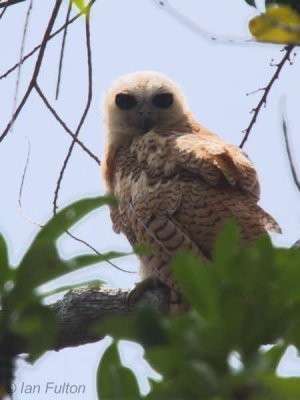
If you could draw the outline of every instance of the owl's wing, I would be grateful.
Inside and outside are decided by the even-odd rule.
[[[241,236],[244,241],[250,241],[267,230],[280,230],[275,220],[257,205],[259,194],[259,186],[256,173],[250,161],[237,147],[225,144],[222,140],[211,134],[206,136],[193,134],[178,136],[169,136],[163,143],[164,153],[160,156],[156,149],[163,144],[159,141],[160,137],[156,136],[158,144],[153,151],[157,158],[153,157],[147,149],[142,152],[148,158],[147,171],[150,177],[145,180],[146,172],[137,175],[134,168],[140,168],[138,163],[130,163],[130,172],[121,185],[131,188],[130,192],[114,221],[115,229],[124,232],[132,245],[139,244],[149,245],[153,250],[150,254],[140,257],[147,271],[173,289],[177,290],[176,283],[172,277],[170,269],[171,256],[181,249],[189,249],[204,259],[210,259],[216,236],[225,220],[233,215],[237,217],[241,228]],[[154,184],[149,185],[148,179],[151,179],[154,168]],[[155,169],[157,165],[161,167],[159,175]]]
[[[248,226],[255,225],[257,221],[263,229],[280,233],[281,229],[275,220],[267,213],[262,208],[257,205],[260,195],[260,188],[256,172],[250,160],[244,152],[236,146],[226,143],[217,136],[209,132],[198,134],[189,134],[176,137],[172,145],[171,157],[173,157],[173,161],[181,168],[201,177],[208,184],[210,188],[224,188],[225,190],[219,194],[219,198],[218,203],[227,209],[240,220],[244,220],[245,232]],[[235,191],[233,195],[229,195],[231,187]],[[212,198],[216,195],[212,190],[211,194]]]
[[[170,264],[173,255],[178,251],[184,249],[192,252],[194,255],[206,260],[207,258],[201,249],[172,217],[168,214],[162,215],[158,215],[155,213],[151,213],[149,218],[142,220],[137,211],[132,207],[130,219],[131,221],[131,228],[134,232],[137,243],[145,244],[150,247],[151,253],[140,256],[142,263],[141,269],[143,274],[147,270],[146,275],[155,275],[159,280],[172,289],[178,292],[178,288],[171,271]]]
[[[183,168],[201,176],[210,186],[217,186],[224,179],[228,184],[239,188],[257,201],[259,200],[260,194],[260,188],[256,172],[250,160],[244,152],[236,146],[226,143],[216,135],[207,132],[199,134],[190,134],[177,137],[173,145],[172,154],[175,159],[177,164]]]

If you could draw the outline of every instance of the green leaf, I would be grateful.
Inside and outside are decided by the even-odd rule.
[[[199,358],[194,354],[185,354],[184,343],[181,348],[174,344],[171,346],[156,346],[148,348],[146,352],[146,359],[149,360],[151,366],[155,368],[157,372],[163,375],[163,380],[152,385],[154,390],[152,390],[147,398],[152,399],[211,399],[211,396],[216,394],[217,381],[215,372],[211,366]]]
[[[239,228],[237,220],[233,218],[229,218],[231,219],[226,220],[218,234],[216,239],[215,246],[213,252],[213,260],[216,265],[217,263],[217,268],[223,271],[227,268],[233,263],[235,258],[239,253],[241,247],[239,233]]]
[[[155,346],[151,347],[146,350],[146,358],[154,369],[159,373],[163,375],[165,379],[169,379],[173,376],[178,375],[180,370],[188,369],[188,361],[183,355],[181,349],[176,349],[176,345],[168,345],[166,346]]]
[[[251,6],[256,7],[255,0],[245,0],[246,3]]]
[[[224,289],[221,294],[220,299],[220,305],[224,304],[221,311],[224,316],[224,323],[232,336],[236,338],[237,343],[243,350],[245,354],[250,354],[258,348],[262,344],[269,344],[275,341],[281,328],[281,322],[277,320],[278,314],[277,307],[273,306],[273,300],[276,296],[276,282],[278,276],[274,260],[275,252],[267,235],[262,237],[250,246],[242,247],[234,262],[227,270],[228,279],[223,284]]]
[[[212,265],[196,258],[193,254],[186,252],[181,252],[173,258],[172,263],[173,271],[180,287],[188,301],[204,318],[215,318],[217,313],[216,306],[216,288],[212,279],[211,271]]]
[[[259,390],[257,395],[251,397],[251,400],[300,400],[300,378],[285,378],[277,377],[272,375],[261,378],[261,390]]]
[[[248,370],[255,372],[256,374],[269,373],[276,375],[276,370],[285,352],[287,346],[284,344],[278,344],[273,346],[267,351],[260,349],[252,356],[251,362],[248,361],[247,366]]]
[[[53,347],[56,338],[57,328],[57,322],[52,311],[48,308],[39,304],[32,304],[24,310],[19,315],[15,315],[15,319],[11,323],[10,329],[25,339],[26,345],[26,350],[29,354],[29,358],[32,362],[42,355],[46,351]]]
[[[121,339],[136,341],[146,346],[151,346],[159,344],[164,344],[168,341],[163,327],[161,319],[151,307],[147,306],[142,306],[135,317],[128,317],[130,316],[123,317],[119,315],[115,316],[108,316],[95,323],[91,329],[91,332],[95,334],[98,333],[111,336],[118,340],[123,340]]]
[[[8,250],[7,245],[3,236],[0,233],[0,292],[2,292],[3,287],[5,283],[9,278],[10,274],[9,262],[8,257]]]
[[[114,337],[114,339],[119,340],[125,339],[132,340],[137,340],[136,325],[134,317],[124,316],[119,315],[115,316],[105,316],[99,321],[93,324],[89,331],[93,334],[100,334],[104,336],[108,335]]]
[[[274,345],[272,348],[267,351],[262,353],[264,361],[265,361],[265,366],[264,370],[267,372],[272,372],[276,373],[276,370],[286,350],[287,345],[281,344],[277,344],[279,345]]]
[[[154,309],[149,306],[143,306],[139,311],[136,320],[136,326],[137,336],[141,344],[145,346],[162,345],[167,343],[167,338],[166,333],[162,325],[162,321],[157,314]]]
[[[133,247],[134,251],[134,255],[135,254],[140,256],[149,254],[153,249],[150,245],[146,244],[137,244]]]
[[[52,239],[56,239],[68,230],[72,226],[89,213],[94,210],[104,205],[117,205],[116,200],[111,196],[102,196],[100,197],[95,197],[82,199],[77,201],[73,203],[61,210],[54,216],[44,225],[39,233],[31,245],[31,247],[36,245],[37,241],[42,239],[45,237]]]
[[[117,258],[128,256],[133,254],[135,253],[119,252],[111,251],[106,253],[100,254],[91,254],[81,255],[68,260],[64,260],[65,263],[71,271],[73,269],[78,269],[86,266],[105,261]]]
[[[91,286],[95,286],[99,287],[104,284],[104,282],[100,280],[96,279],[95,280],[91,280],[72,284],[68,285],[60,286],[56,288],[49,291],[45,292],[38,293],[38,297],[41,299],[66,291],[68,291],[77,288]]]
[[[104,400],[130,400],[141,399],[141,397],[134,373],[129,368],[122,366],[116,344],[112,343],[105,352],[99,364],[97,375],[97,390],[99,399]]]
[[[65,273],[70,272],[70,265],[72,262],[63,260],[59,257],[56,245],[57,239],[76,223],[91,211],[105,204],[115,204],[115,200],[110,197],[99,197],[80,200],[68,206],[60,211],[46,223],[37,234],[23,258],[17,271],[17,277],[16,286],[14,292],[15,299],[22,299],[30,297],[30,294],[34,288]],[[76,257],[73,261],[73,270],[76,263],[78,267],[85,266],[103,259],[103,256],[95,255]]]

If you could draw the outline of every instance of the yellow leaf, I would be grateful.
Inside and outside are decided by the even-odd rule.
[[[285,5],[272,5],[266,8],[266,12],[258,16],[253,17],[249,22],[249,29],[252,35],[259,41],[277,43],[285,44],[294,43],[300,43],[300,15],[290,7]]]
[[[80,12],[84,12],[86,11],[86,7],[85,2],[84,0],[72,0],[72,3],[78,8]]]

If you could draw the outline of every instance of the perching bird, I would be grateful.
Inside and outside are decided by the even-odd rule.
[[[118,79],[107,93],[104,108],[106,135],[106,149],[102,163],[103,175],[107,192],[115,195],[118,200],[118,207],[111,207],[111,217],[114,230],[118,233],[123,232],[133,246],[137,244],[151,245],[151,252],[141,257],[141,277],[147,281],[154,277],[171,288],[171,299],[180,299],[179,290],[171,273],[170,264],[171,257],[180,249],[189,249],[204,259],[210,259],[217,234],[226,220],[233,215],[239,221],[241,240],[249,243],[266,231],[281,232],[277,222],[257,204],[259,197],[259,185],[256,172],[252,164],[243,151],[234,145],[229,144],[199,124],[188,110],[182,95],[174,83],[159,73],[146,71],[130,74]]]

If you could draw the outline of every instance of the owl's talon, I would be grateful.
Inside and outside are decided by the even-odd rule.
[[[149,290],[154,289],[158,287],[163,284],[156,278],[154,277],[149,277],[142,281],[135,284],[135,287],[131,289],[128,293],[126,297],[126,303],[128,306],[132,304],[134,304],[142,297],[143,293]]]

